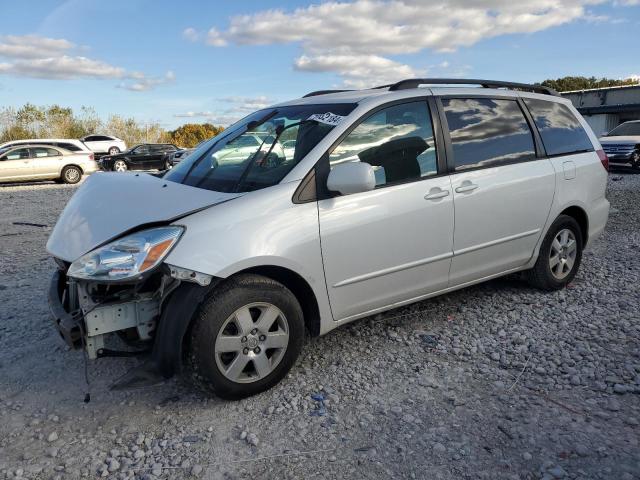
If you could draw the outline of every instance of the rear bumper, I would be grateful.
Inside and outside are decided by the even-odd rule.
[[[66,309],[63,303],[64,292],[68,289],[63,272],[56,270],[51,279],[48,292],[48,301],[50,310],[54,324],[59,333],[67,345],[73,348],[81,348],[82,343],[81,330],[80,325]]]
[[[610,204],[608,200],[603,196],[591,205],[589,216],[589,233],[588,242],[585,248],[590,247],[601,235],[605,229],[609,214]]]

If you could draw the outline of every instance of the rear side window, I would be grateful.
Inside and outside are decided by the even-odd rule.
[[[330,167],[345,162],[366,162],[373,166],[376,180],[376,186],[411,181],[437,174],[436,149],[430,114],[427,103],[422,101],[391,106],[373,114],[361,122],[329,155]]]
[[[473,98],[444,98],[442,102],[449,129],[453,151],[455,170],[460,171],[481,167],[496,166],[535,159],[535,147],[531,130],[517,101],[508,99]]]
[[[556,102],[525,98],[524,101],[532,115],[539,131],[546,151],[548,155],[561,155],[595,150],[583,127],[570,109],[566,105]]]
[[[70,143],[62,142],[58,142],[56,145],[62,148],[66,149],[70,151],[81,151],[81,148],[74,144]]]

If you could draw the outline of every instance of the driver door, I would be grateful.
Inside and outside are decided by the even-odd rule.
[[[439,165],[431,113],[427,101],[414,101],[380,109],[363,120],[327,156],[330,169],[339,163],[364,161],[374,167],[377,188],[371,191],[336,196],[318,201],[321,244],[326,283],[334,319],[343,320],[399,305],[447,287],[452,254],[454,215],[450,178]]]
[[[29,148],[18,148],[5,153],[0,158],[0,180],[27,180],[33,176],[33,170],[30,159],[31,157]]]

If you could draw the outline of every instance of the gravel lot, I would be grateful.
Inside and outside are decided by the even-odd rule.
[[[516,277],[508,277],[360,321],[308,342],[297,365],[280,385],[256,397],[232,403],[193,394],[178,379],[151,389],[112,393],[107,386],[139,362],[135,359],[103,359],[89,365],[92,402],[82,403],[86,389],[82,354],[68,349],[52,329],[45,294],[53,264],[43,248],[52,225],[75,187],[52,184],[0,186],[0,478],[356,478],[503,479],[565,478],[640,479],[640,175],[612,173],[608,190],[613,209],[605,235],[586,253],[578,276],[568,290],[547,294],[532,289]]]

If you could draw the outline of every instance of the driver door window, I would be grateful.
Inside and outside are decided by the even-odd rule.
[[[6,155],[4,159],[9,160],[15,160],[28,159],[30,158],[29,149],[27,148],[20,148],[22,149],[17,149],[10,152]]]
[[[391,106],[373,114],[360,123],[328,156],[331,168],[339,163],[363,161],[370,164],[374,169],[377,187],[418,180],[422,178],[437,174],[436,152],[433,129],[427,103],[422,101]]]

